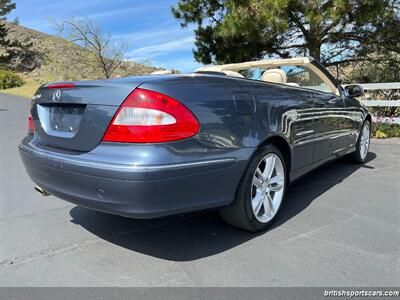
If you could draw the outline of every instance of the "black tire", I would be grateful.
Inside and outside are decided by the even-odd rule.
[[[362,153],[361,152],[361,142],[362,136],[365,126],[369,126],[369,136],[371,133],[371,123],[367,120],[366,119],[361,127],[356,146],[356,151],[352,153],[350,157],[352,161],[353,162],[357,164],[361,164],[365,162],[368,155],[369,146],[370,142],[368,143],[368,147],[367,154],[363,157]]]
[[[277,217],[284,201],[287,183],[287,171],[285,161],[283,156],[279,149],[273,145],[269,144],[266,144],[259,149],[255,154],[252,159],[239,183],[233,203],[229,206],[221,209],[220,213],[225,222],[235,227],[249,231],[254,232],[265,230],[273,224]],[[253,177],[260,162],[268,153],[274,153],[279,157],[283,165],[284,175],[283,196],[280,205],[272,219],[265,223],[263,223],[256,219],[251,206],[251,196]]]

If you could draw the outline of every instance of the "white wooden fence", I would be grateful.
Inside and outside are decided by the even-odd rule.
[[[378,83],[362,84],[358,84],[363,87],[366,92],[370,91],[383,90],[400,90],[400,82],[395,82],[391,83]],[[400,99],[398,100],[360,100],[364,105],[368,107],[400,107]],[[382,122],[386,122],[400,124],[400,117],[373,117],[375,121]]]

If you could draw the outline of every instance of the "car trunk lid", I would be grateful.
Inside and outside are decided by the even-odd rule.
[[[43,86],[38,90],[33,98],[31,111],[37,137],[41,143],[50,146],[63,149],[84,152],[90,151],[100,143],[105,132],[112,118],[119,107],[126,98],[136,87],[140,85],[140,77],[138,80],[120,81],[116,80],[86,81],[63,84],[51,84]]]

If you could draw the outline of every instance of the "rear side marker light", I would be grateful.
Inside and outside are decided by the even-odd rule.
[[[166,95],[153,91],[137,88],[131,93],[123,103],[114,116],[103,138],[103,141],[111,142],[134,143],[153,143],[175,141],[191,137],[195,135],[199,130],[199,122],[187,107],[178,101]]]
[[[48,84],[47,89],[55,89],[70,88],[74,88],[75,86],[75,84],[71,83],[63,83],[61,84],[55,84],[49,85]]]
[[[35,131],[35,129],[32,116],[33,115],[29,114],[28,119],[28,132],[29,134],[33,134]]]

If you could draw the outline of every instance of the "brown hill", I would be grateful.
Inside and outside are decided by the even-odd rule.
[[[9,89],[10,92],[27,96],[31,95],[38,86],[46,82],[62,80],[74,80],[97,79],[102,78],[102,74],[100,70],[94,63],[94,53],[91,52],[69,41],[59,37],[43,33],[35,30],[11,23],[8,23],[9,31],[8,38],[12,40],[17,40],[25,44],[32,43],[29,53],[13,62],[9,67],[16,70],[23,77],[26,82],[25,86],[15,89]],[[132,62],[126,62],[124,65],[116,70],[113,76],[129,76],[147,74],[157,69],[153,67],[138,63]],[[2,91],[8,92],[6,89]]]

